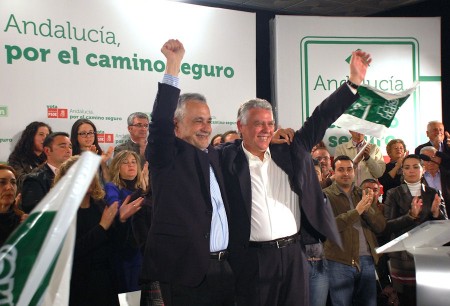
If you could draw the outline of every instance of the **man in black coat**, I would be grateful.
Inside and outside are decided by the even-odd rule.
[[[260,99],[250,100],[241,106],[238,113],[237,124],[243,140],[237,140],[232,144],[224,146],[221,152],[221,161],[231,210],[230,243],[230,261],[237,280],[237,305],[309,305],[308,292],[308,274],[305,257],[301,248],[299,234],[301,214],[305,216],[316,231],[339,244],[340,240],[333,214],[329,206],[326,206],[310,153],[312,148],[322,139],[327,128],[357,99],[356,89],[365,77],[367,67],[371,60],[370,55],[361,51],[354,51],[351,62],[349,81],[340,87],[316,108],[311,116],[295,134],[290,145],[270,145],[275,126],[271,106],[267,101]]]
[[[416,155],[419,155],[422,148],[427,146],[431,146],[435,147],[438,151],[443,152],[450,154],[450,134],[445,131],[443,123],[439,121],[430,121],[427,125],[427,129],[426,133],[429,141],[416,147],[415,152]]]
[[[211,131],[211,115],[204,97],[198,94],[185,94],[178,100],[180,91],[177,87],[179,70],[184,53],[184,46],[178,40],[168,40],[161,49],[167,60],[166,69],[163,82],[159,84],[158,93],[154,104],[146,153],[151,175],[153,203],[153,218],[146,244],[141,281],[146,284],[159,280],[165,305],[234,305],[234,281],[233,274],[227,260],[228,252],[228,221],[229,209],[218,154],[209,144],[209,138]],[[149,293],[142,290],[143,295]]]
[[[43,144],[44,152],[47,157],[47,162],[33,170],[31,173],[27,174],[23,182],[22,191],[22,197],[21,208],[26,213],[30,213],[45,196],[49,191],[53,184],[55,173],[62,163],[72,156],[72,145],[68,134],[64,132],[55,132],[46,137]]]

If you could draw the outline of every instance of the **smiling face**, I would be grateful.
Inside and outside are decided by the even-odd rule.
[[[2,169],[0,171],[0,209],[3,211],[7,211],[12,204],[14,204],[16,194],[17,190],[16,179],[13,173],[10,170]]]
[[[335,164],[335,172],[334,177],[337,184],[343,188],[349,188],[352,184],[355,176],[354,171],[353,164],[351,160],[338,160]]]
[[[180,118],[174,119],[175,125],[175,132],[177,137],[189,143],[202,150],[206,149],[209,144],[209,138],[212,131],[211,124],[211,117],[208,105],[195,100],[190,100],[185,103],[184,115]]]
[[[94,129],[91,125],[87,123],[82,123],[78,128],[77,134],[77,139],[80,146],[81,151],[84,151],[90,148],[90,146],[94,144],[95,137],[94,130]]]
[[[438,143],[442,142],[444,139],[444,127],[442,123],[438,122],[432,122],[434,123],[429,123],[427,127],[427,135],[431,142],[435,145]]]
[[[402,143],[401,142],[397,142],[397,143],[392,144],[389,150],[389,152],[387,152],[392,161],[396,161],[400,158],[404,156],[405,152],[405,149]]]
[[[46,126],[42,126],[38,128],[34,137],[34,151],[36,155],[40,155],[43,151],[43,144],[44,140],[49,133],[50,133],[48,128]]]
[[[243,144],[246,150],[263,160],[265,152],[269,146],[274,133],[275,126],[272,111],[261,108],[253,108],[248,110],[246,123],[244,124],[239,120],[237,124],[243,140]]]

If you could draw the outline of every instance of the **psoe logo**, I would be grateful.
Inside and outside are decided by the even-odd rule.
[[[67,119],[68,117],[68,109],[66,108],[48,107],[47,108],[47,116],[48,118],[52,118],[59,119],[57,118]]]
[[[97,133],[98,142],[101,143],[114,143],[114,134],[100,133],[98,135]]]
[[[3,258],[0,262],[0,305],[14,305],[13,300],[14,279],[13,275],[14,275],[16,269],[17,249],[11,245],[3,245],[0,250],[0,258]]]
[[[8,117],[8,106],[0,105],[0,117]]]

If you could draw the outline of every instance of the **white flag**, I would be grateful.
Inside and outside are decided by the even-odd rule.
[[[30,214],[28,218],[12,233],[0,250],[0,305],[40,305],[44,303],[56,305],[67,305],[69,298],[70,275],[75,235],[73,231],[77,211],[82,200],[85,195],[98,168],[101,157],[90,152],[85,152],[81,157],[69,170],[67,174],[49,192]],[[48,288],[49,284],[66,286],[61,288]],[[72,225],[72,233],[68,231]],[[54,275],[58,279],[53,279]]]

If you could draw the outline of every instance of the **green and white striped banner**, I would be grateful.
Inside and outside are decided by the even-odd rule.
[[[28,218],[12,233],[0,250],[0,305],[68,305],[70,280],[75,232],[76,213],[82,200],[88,189],[100,163],[100,157],[88,151],[70,168],[68,172],[50,191],[46,196],[30,214]]]
[[[346,110],[344,114],[339,117],[335,123],[336,126],[378,138],[383,138],[387,130],[390,126],[398,110],[415,90],[419,84],[417,81],[412,88],[398,93],[391,93],[385,92],[370,86],[364,85],[359,86],[358,91],[360,98],[356,101]]]

